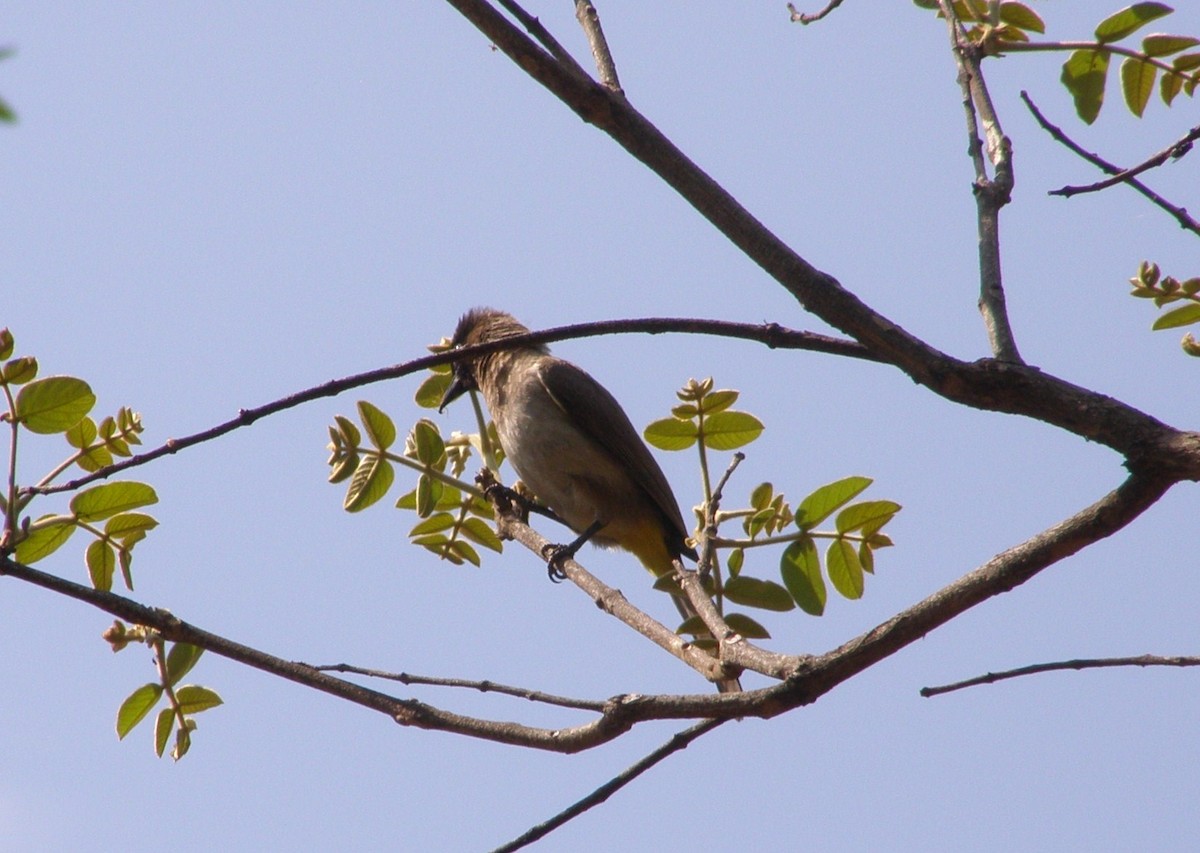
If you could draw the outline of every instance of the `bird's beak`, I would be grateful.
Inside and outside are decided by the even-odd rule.
[[[437,411],[441,414],[445,407],[462,395],[468,390],[468,385],[459,376],[455,375],[452,382],[444,394],[441,400]]]

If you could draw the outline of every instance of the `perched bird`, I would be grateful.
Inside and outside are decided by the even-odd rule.
[[[577,533],[589,535],[594,544],[628,550],[657,577],[673,571],[673,561],[684,555],[695,561],[698,554],[686,543],[687,533],[677,502],[668,481],[616,399],[603,386],[579,367],[551,355],[544,345],[523,345],[455,363],[453,381],[443,397],[439,411],[468,390],[479,390],[483,395],[505,452],[524,484]],[[489,308],[475,308],[461,317],[451,342],[456,347],[492,342],[530,333],[510,314]],[[685,619],[695,612],[685,598],[674,597]],[[717,683],[723,693],[741,690],[736,679]]]

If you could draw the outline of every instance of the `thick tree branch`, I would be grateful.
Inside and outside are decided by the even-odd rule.
[[[581,84],[483,0],[447,0],[523,69],[587,121],[597,126],[650,168],[800,302],[808,310],[855,338],[879,359],[896,365],[916,381],[952,401],[979,408],[1029,416],[1114,448],[1126,456],[1134,467],[1168,471],[1178,479],[1200,479],[1200,436],[1179,432],[1124,404],[1021,365],[997,361],[963,362],[935,349],[873,310],[842,286],[833,277],[816,269],[780,240],[628,103],[597,84]]]
[[[1190,656],[1166,656],[1142,655],[1131,657],[1092,659],[1078,659],[1029,665],[1010,670],[986,674],[969,679],[949,684],[922,688],[919,694],[924,697],[931,697],[975,686],[1033,674],[1055,671],[1138,666],[1136,667],[1159,666],[1182,667],[1200,666],[1200,657]]]

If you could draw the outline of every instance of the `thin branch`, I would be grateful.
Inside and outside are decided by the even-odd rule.
[[[925,687],[920,690],[920,695],[927,698],[974,686],[991,683],[1032,674],[1055,671],[1136,666],[1140,667],[1155,666],[1185,667],[1200,666],[1200,656],[1166,656],[1142,655],[1131,657],[1092,659],[1079,659],[1030,665],[1010,670],[987,674],[954,683],[931,687]]]
[[[1021,91],[1021,97],[1039,125],[1053,138],[1078,156],[1111,175],[1121,174],[1124,170],[1093,153],[1086,150],[1067,136],[1059,127],[1048,121],[1033,102],[1026,91]],[[1200,222],[1189,215],[1185,208],[1173,204],[1138,180],[1129,178],[1123,181],[1177,220],[1181,227],[1200,236]],[[1048,193],[1069,196],[1068,187]]]
[[[831,0],[828,4],[817,13],[802,13],[798,11],[794,4],[788,2],[786,6],[789,12],[791,21],[800,23],[806,25],[819,21],[823,19],[842,4],[843,0]]]
[[[624,95],[617,73],[614,61],[600,22],[597,10],[589,0],[575,0],[576,16],[587,38],[598,70],[601,83],[616,95]]]
[[[495,849],[494,853],[506,853],[520,849],[540,839],[584,812],[604,802],[615,793],[667,757],[685,748],[698,738],[727,721],[726,719],[704,721],[677,733],[661,747],[638,761],[590,794],[548,820],[531,828],[517,838]]]
[[[950,0],[942,0],[941,5],[947,24],[953,53],[959,70],[958,81],[963,93],[963,105],[966,116],[969,148],[975,170],[974,194],[976,199],[980,280],[979,310],[983,319],[993,355],[1002,361],[1022,363],[1008,315],[1002,277],[999,229],[1000,209],[1010,201],[1014,182],[1011,142],[1004,133],[982,73],[979,48],[967,37]],[[982,123],[987,141],[986,152],[994,173],[989,176],[984,154],[985,147],[979,136],[977,116]]]
[[[501,6],[511,13],[525,28],[527,32],[534,36],[568,72],[576,75],[581,79],[590,81],[590,77],[586,71],[540,22],[538,18],[529,13],[513,0],[499,0]]]
[[[1194,141],[1200,138],[1200,126],[1196,126],[1180,139],[1136,166],[1125,169],[1109,178],[1085,186],[1066,186],[1050,192],[1051,195],[1061,195],[1065,197],[1103,190],[1129,180],[1170,160],[1178,160],[1192,150]]]
[[[473,680],[416,675],[402,672],[398,673],[343,663],[333,664],[313,665],[313,669],[324,672],[329,671],[392,680],[407,685],[418,685],[472,689],[484,693],[494,693],[556,706],[603,713],[606,705],[604,701],[577,699],[499,683],[488,680]]]
[[[876,362],[882,360],[856,342],[811,332],[792,330],[775,323],[747,324],[726,321],[680,318],[648,318],[604,321],[560,327],[500,341],[421,357],[394,366],[375,369],[333,380],[256,407],[241,409],[236,417],[199,432],[177,439],[168,439],[163,445],[59,485],[22,488],[22,494],[49,494],[74,491],[84,486],[177,452],[215,439],[269,416],[322,398],[333,397],[352,389],[413,374],[426,369],[525,343],[540,343],[620,333],[639,333],[658,334],[670,332],[701,334],[760,342],[772,349],[802,349]]]

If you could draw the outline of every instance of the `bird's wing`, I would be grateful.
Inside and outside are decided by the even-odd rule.
[[[664,474],[618,402],[603,386],[583,370],[568,362],[552,357],[545,360],[539,376],[548,394],[569,418],[584,432],[628,469],[668,522],[677,530],[682,540],[688,536],[676,499]]]

